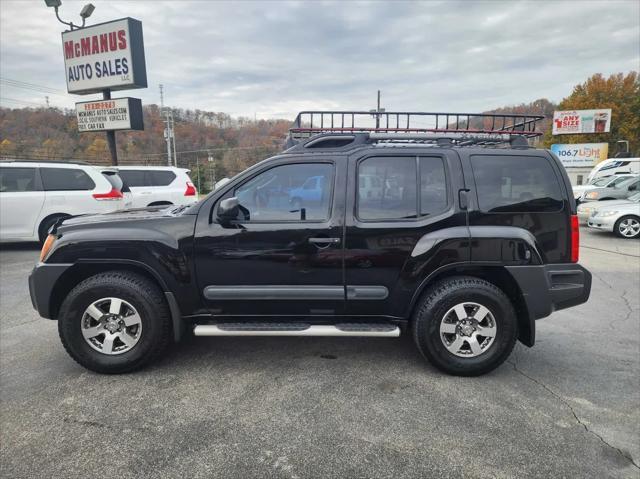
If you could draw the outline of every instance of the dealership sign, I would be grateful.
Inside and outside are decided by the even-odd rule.
[[[111,99],[76,103],[76,110],[78,125],[79,132],[89,132],[115,130],[143,130],[143,121],[141,100],[134,98],[118,98]]]
[[[552,144],[551,151],[558,156],[562,163],[566,167],[592,167],[597,163],[608,158],[608,143],[588,143],[584,144]]]
[[[552,135],[565,134],[602,133],[610,132],[611,113],[611,109],[598,109],[596,110],[582,110],[560,111],[554,111]]]
[[[83,94],[96,93],[105,90],[121,90],[147,87],[145,57],[141,22],[130,17],[62,33],[63,49],[68,93]]]

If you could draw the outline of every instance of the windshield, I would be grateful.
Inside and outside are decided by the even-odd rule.
[[[630,177],[632,178],[625,178],[618,182],[614,185],[614,189],[624,189],[628,187],[628,186],[638,180],[634,177]]]
[[[611,180],[610,178],[606,177],[605,178],[601,178],[596,180],[591,183],[592,186],[604,186],[608,184]]]
[[[640,192],[634,194],[629,197],[628,198],[629,201],[638,202],[640,202]]]

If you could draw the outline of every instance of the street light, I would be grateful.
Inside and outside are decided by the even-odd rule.
[[[54,8],[55,10],[56,17],[60,23],[69,26],[71,30],[80,28],[84,28],[87,17],[88,19],[96,8],[90,3],[85,5],[82,9],[80,13],[80,17],[82,18],[82,25],[78,27],[71,22],[66,22],[61,19],[58,12],[58,8],[61,6],[62,2],[61,0],[44,0],[47,7]]]

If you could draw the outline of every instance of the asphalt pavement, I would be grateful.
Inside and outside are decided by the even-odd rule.
[[[557,313],[537,322],[537,344],[531,349],[518,344],[508,362],[489,375],[477,378],[454,378],[438,372],[420,357],[408,336],[396,339],[302,338],[198,338],[173,346],[165,358],[140,373],[104,377],[81,368],[67,356],[59,341],[56,322],[38,318],[28,297],[27,276],[38,256],[37,246],[5,245],[0,248],[0,476],[6,478],[86,478],[90,477],[145,478],[341,478],[494,477],[639,478],[640,467],[640,241],[616,239],[610,234],[582,229],[581,261],[594,275],[591,299],[587,304]]]

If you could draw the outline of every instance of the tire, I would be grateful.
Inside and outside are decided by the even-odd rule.
[[[619,237],[626,239],[634,239],[640,237],[640,218],[636,216],[632,215],[626,215],[617,220],[614,226],[613,232]]]
[[[88,369],[99,373],[110,374],[126,373],[141,368],[155,359],[167,348],[172,336],[170,313],[162,293],[157,286],[146,278],[135,273],[123,271],[111,271],[89,277],[76,286],[66,297],[61,307],[58,317],[58,330],[63,345],[70,356],[81,365]],[[107,346],[107,328],[114,325],[97,321],[87,311],[91,305],[99,304],[105,298],[110,299],[119,299],[122,303],[123,317],[133,310],[138,316],[128,316],[120,321],[123,331],[115,331],[116,335],[127,334],[127,341],[136,342],[131,346],[126,344],[119,339],[113,340]],[[102,332],[90,339],[85,339],[85,334],[90,335],[87,331],[100,328],[102,323]],[[135,317],[138,324],[126,329],[124,320]],[[99,306],[100,312],[109,311],[110,302],[107,306]],[[103,351],[112,348],[110,355]],[[100,323],[92,328],[90,324]]]
[[[38,231],[38,237],[41,244],[43,244],[47,237],[50,229],[59,219],[64,218],[68,218],[70,215],[59,214],[57,215],[51,216],[44,219],[40,224]]]
[[[426,359],[437,368],[449,374],[463,376],[478,376],[489,372],[501,365],[509,356],[515,345],[518,332],[516,315],[512,304],[504,292],[494,285],[484,280],[473,277],[461,276],[445,279],[435,284],[426,291],[416,309],[412,321],[414,339],[419,350]],[[455,328],[456,333],[450,334],[441,332],[441,328]],[[482,316],[481,324],[474,323],[471,319],[475,315]],[[494,335],[492,339],[476,333],[485,332]],[[457,319],[461,316],[468,316],[464,324]],[[485,316],[479,306],[483,306],[488,310]],[[469,336],[464,336],[461,332],[463,327]],[[471,351],[472,341],[477,352]],[[459,307],[463,305],[463,314],[459,313]],[[449,348],[445,345],[445,341],[450,342]],[[495,329],[490,333],[492,324]],[[459,349],[455,344],[461,344]],[[455,343],[461,339],[462,343]]]

